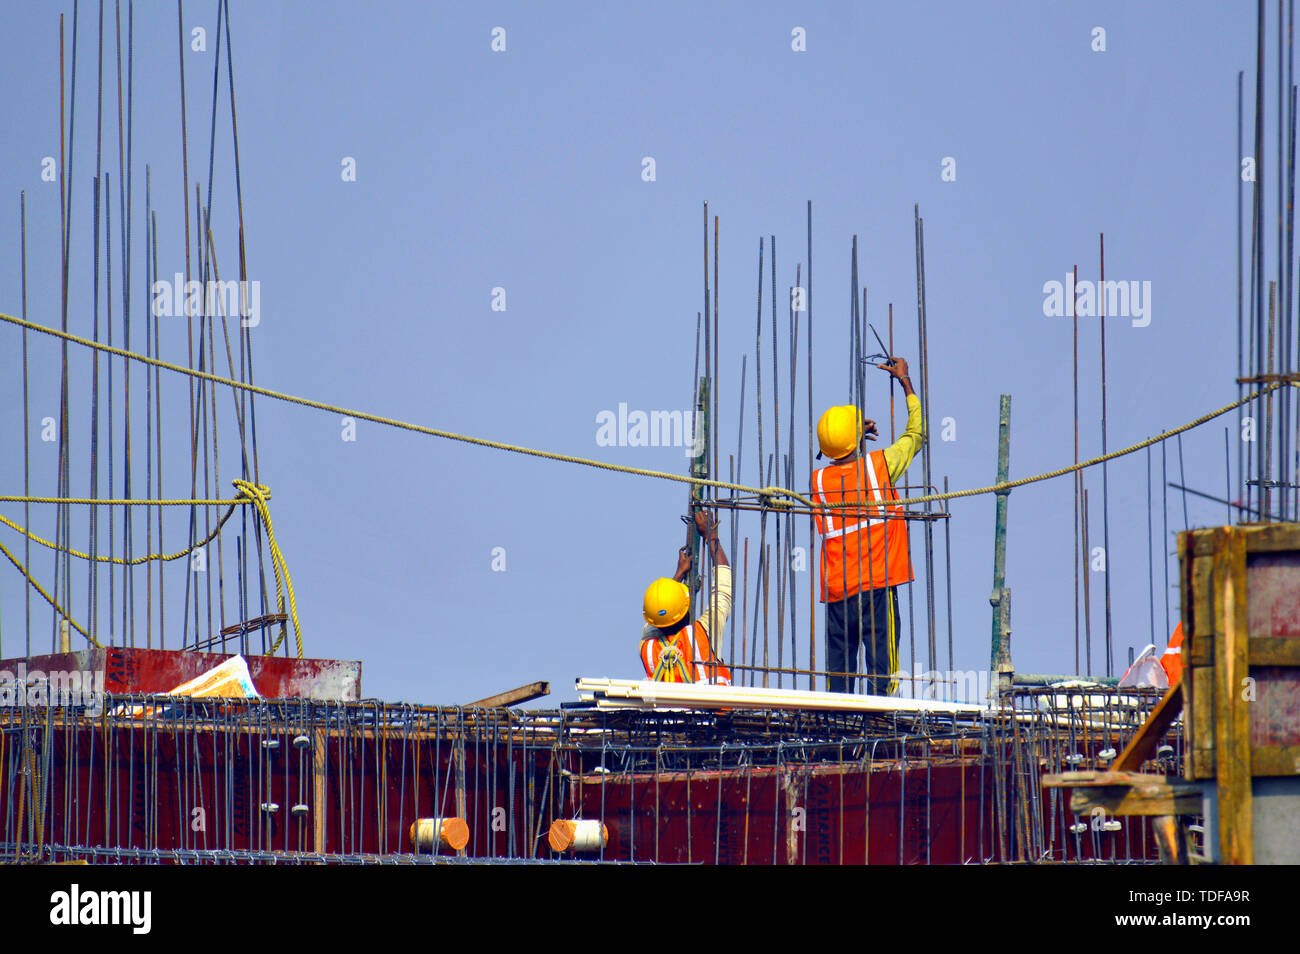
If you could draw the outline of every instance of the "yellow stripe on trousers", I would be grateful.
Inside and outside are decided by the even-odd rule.
[[[887,590],[887,616],[888,620],[887,635],[889,662],[889,671],[891,676],[888,686],[888,694],[893,695],[897,689],[897,681],[891,677],[898,670],[897,653],[897,638],[894,601],[896,597],[896,591],[892,588]]]

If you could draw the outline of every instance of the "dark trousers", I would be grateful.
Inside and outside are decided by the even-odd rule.
[[[897,667],[898,601],[895,587],[865,590],[844,599],[827,602],[827,672],[857,672],[858,647],[860,643],[865,647],[864,671],[873,675],[864,677],[865,687],[871,695],[890,695],[894,686],[890,675]],[[854,676],[827,676],[827,691],[852,693],[856,690]]]

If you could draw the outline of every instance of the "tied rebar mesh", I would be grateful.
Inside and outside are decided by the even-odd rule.
[[[19,706],[0,710],[0,857],[7,861],[85,860],[108,863],[226,864],[590,861],[763,864],[861,863],[1142,862],[1156,860],[1153,840],[1143,819],[1095,819],[1073,815],[1059,790],[1043,790],[1042,774],[1104,767],[1124,746],[1159,698],[1155,691],[1076,686],[1016,689],[1002,709],[970,714],[759,711],[513,710],[296,700],[234,702],[171,697],[106,695],[95,711],[69,706]],[[546,837],[553,822],[570,818],[601,822],[607,835],[603,847],[583,852],[552,852]],[[417,818],[463,818],[470,835],[464,850],[416,848],[409,833]],[[1182,751],[1178,727],[1147,770],[1173,774]]]

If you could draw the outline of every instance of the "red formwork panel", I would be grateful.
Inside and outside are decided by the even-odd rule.
[[[0,670],[14,674],[63,672],[102,673],[100,691],[116,693],[165,693],[232,658],[231,654],[123,647],[104,647],[73,652],[0,660]],[[307,698],[323,700],[355,701],[360,698],[361,662],[354,661],[249,655],[244,657],[256,689],[265,698]]]
[[[1057,794],[1043,791],[1032,767],[1022,778],[1005,752],[991,746],[976,752],[697,769],[601,771],[601,749],[556,749],[551,735],[508,713],[363,704],[340,706],[293,700],[280,703],[186,702],[137,719],[109,712],[93,720],[66,709],[17,712],[0,725],[0,841],[163,852],[281,852],[352,857],[411,853],[410,825],[419,818],[458,816],[469,826],[469,859],[554,858],[545,837],[555,819],[602,819],[609,836],[603,851],[577,860],[723,864],[958,864],[1029,861],[1143,860],[1155,851],[1141,820],[1125,819],[1122,831],[1097,830],[1070,812]]]

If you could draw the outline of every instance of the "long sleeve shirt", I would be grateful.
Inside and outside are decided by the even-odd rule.
[[[924,442],[925,432],[921,403],[917,394],[907,396],[908,420],[904,431],[891,446],[884,450],[885,462],[891,482],[896,482],[906,470]]]

